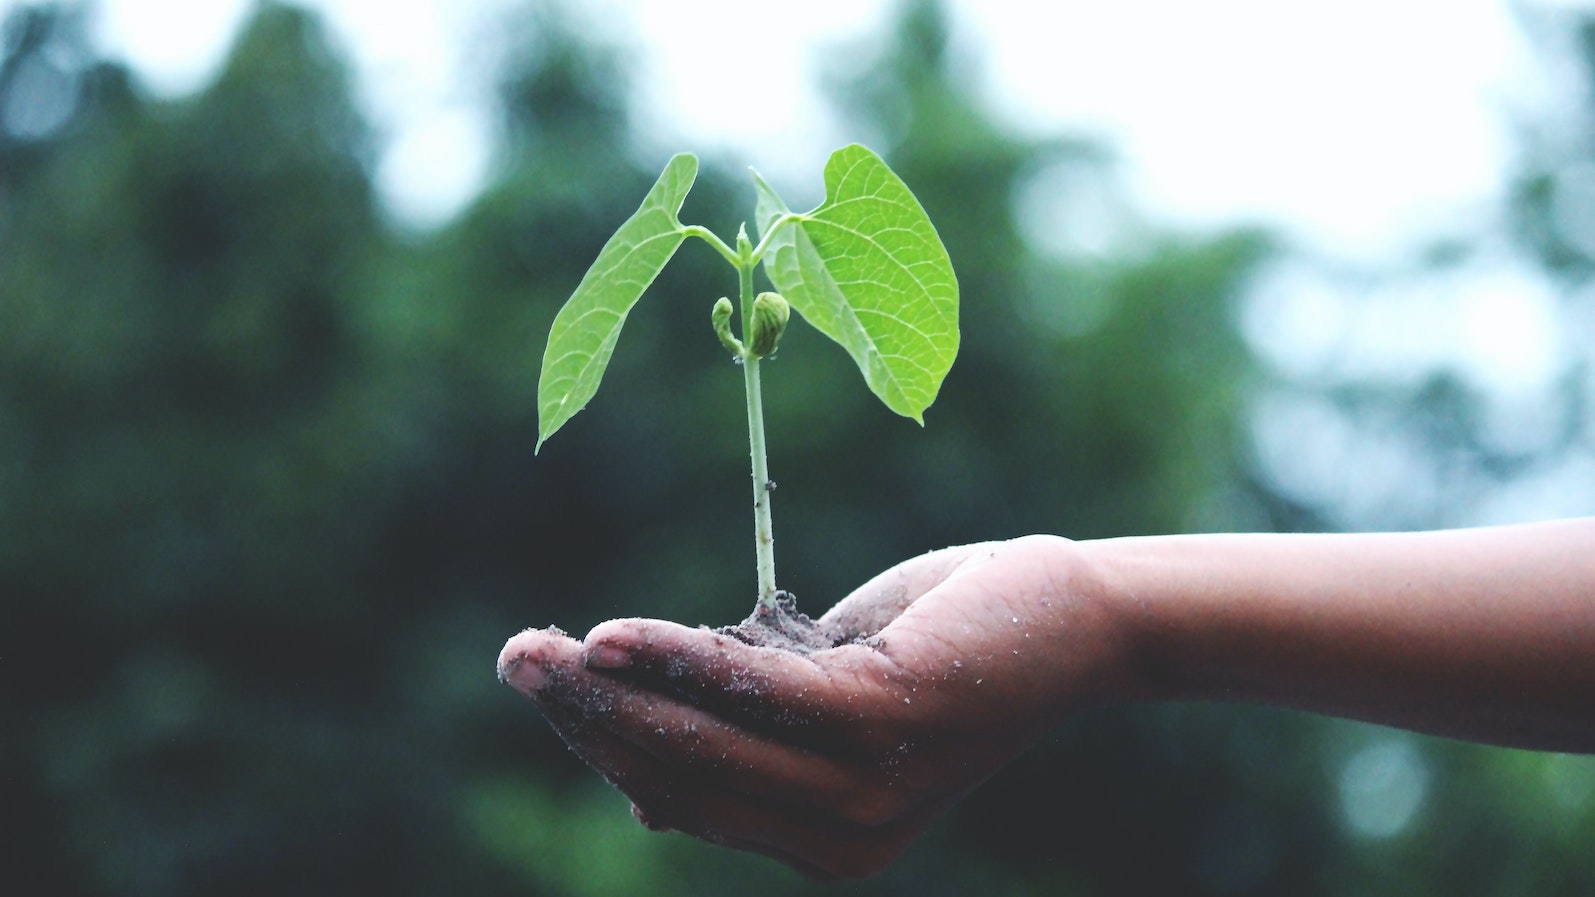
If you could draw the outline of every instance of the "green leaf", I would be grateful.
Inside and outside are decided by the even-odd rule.
[[[678,219],[679,210],[697,175],[697,157],[684,153],[672,157],[636,212],[613,234],[553,322],[543,360],[538,389],[539,433],[538,448],[594,397],[629,312],[687,236]]]
[[[890,409],[923,424],[923,411],[931,405],[956,355],[959,342],[957,281],[947,251],[916,197],[880,157],[865,147],[853,144],[834,153],[825,167],[826,199],[820,206],[779,230],[770,240],[762,263],[773,285],[807,321],[846,349],[856,362],[870,388]],[[758,175],[756,217],[764,236],[789,209]]]

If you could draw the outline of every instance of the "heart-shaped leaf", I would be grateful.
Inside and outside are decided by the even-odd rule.
[[[923,424],[923,412],[933,402],[956,355],[959,342],[957,283],[948,253],[918,200],[879,156],[863,146],[852,145],[834,152],[825,168],[826,199],[819,207],[780,228],[769,241],[763,263],[773,285],[807,321],[846,349],[858,365],[869,387],[890,409]],[[758,196],[756,218],[765,236],[789,210],[764,180],[756,177]]]
[[[697,175],[697,157],[684,153],[672,157],[636,212],[611,236],[575,290],[554,319],[542,364],[538,390],[539,436],[537,449],[595,395],[628,313],[687,236],[678,219],[679,210]]]

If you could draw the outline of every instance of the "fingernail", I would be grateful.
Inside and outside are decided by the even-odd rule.
[[[585,653],[584,663],[588,668],[601,669],[621,669],[631,666],[631,653],[623,648],[609,644],[599,643],[588,648]]]
[[[500,681],[513,686],[524,693],[530,694],[543,687],[547,679],[547,673],[539,664],[530,661],[525,653],[511,654],[507,652],[500,659],[497,670]]]

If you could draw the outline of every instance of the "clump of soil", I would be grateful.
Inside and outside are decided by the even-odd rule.
[[[749,616],[738,624],[720,627],[715,632],[733,637],[751,646],[777,648],[806,655],[856,640],[834,625],[818,622],[796,609],[796,597],[785,590],[776,592],[776,603],[773,609],[760,602]]]

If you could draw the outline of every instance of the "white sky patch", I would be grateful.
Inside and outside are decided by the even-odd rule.
[[[347,55],[357,74],[357,97],[383,139],[384,150],[375,173],[377,188],[396,218],[422,227],[442,223],[480,190],[488,171],[494,135],[492,102],[471,64],[488,18],[511,4],[512,0],[478,0],[472,2],[353,0],[312,0],[309,4],[324,16],[336,46]],[[93,41],[109,56],[127,61],[150,90],[161,96],[180,96],[204,88],[215,76],[238,29],[250,13],[251,0],[212,0],[199,4],[184,0],[99,0],[91,17]],[[16,4],[0,0],[0,13]]]
[[[250,9],[250,0],[207,0],[201,4],[186,0],[100,0],[91,7],[91,37],[102,50],[133,65],[143,83],[160,95],[173,96],[186,94],[202,88],[212,78],[225,59],[232,37]],[[0,1],[0,13],[19,3]]]
[[[1421,519],[1438,488],[1437,471],[1403,434],[1377,422],[1351,418],[1329,398],[1310,392],[1275,389],[1256,397],[1254,413],[1249,418],[1254,456],[1260,472],[1278,491],[1297,501],[1331,511],[1339,524],[1353,530]]]
[[[1495,399],[1514,400],[1552,389],[1574,356],[1563,325],[1558,290],[1535,266],[1519,259],[1486,257],[1451,269],[1369,283],[1337,281],[1331,274],[1298,259],[1278,263],[1259,278],[1242,313],[1242,328],[1252,346],[1278,371],[1298,381],[1409,381],[1438,369],[1452,370]]]
[[[1545,99],[1544,79],[1504,0],[1344,0],[1335,4],[1240,0],[1036,4],[1026,0],[954,0],[956,45],[980,59],[988,75],[977,86],[1014,125],[1032,133],[1095,133],[1123,153],[1125,183],[1151,216],[1215,228],[1246,219],[1279,226],[1326,252],[1373,258],[1498,200],[1514,150],[1505,127],[1509,113]],[[780,180],[813,181],[829,149],[862,134],[844,134],[823,100],[814,77],[841,47],[859,53],[859,38],[880,33],[898,4],[883,0],[805,0],[798,15],[788,5],[712,0],[607,0],[576,7],[606,32],[636,46],[640,128],[650,151],[730,152]],[[470,198],[485,179],[495,134],[477,58],[479,31],[515,0],[315,0],[362,72],[362,95],[392,154],[379,170],[379,187],[399,215],[437,224]],[[163,95],[193,91],[212,75],[249,0],[98,0],[96,39]],[[1533,7],[1576,5],[1568,0],[1538,0]],[[18,0],[0,0],[1,13]]]
[[[1549,468],[1537,469],[1513,478],[1488,494],[1457,524],[1465,526],[1485,526],[1548,519],[1580,517],[1595,514],[1595,454],[1587,451],[1567,455]]]
[[[629,27],[624,34],[639,47],[636,112],[643,141],[661,156],[687,147],[699,152],[727,152],[752,165],[780,186],[792,181],[811,190],[814,202],[822,195],[820,170],[832,150],[862,135],[845,134],[817,84],[827,58],[842,45],[884,32],[893,4],[877,0],[804,0],[799,13],[790,4],[741,2],[737,0],[607,0]]]
[[[1571,360],[1571,354],[1562,337],[1558,309],[1559,299],[1552,286],[1536,271],[1502,267],[1454,282],[1458,305],[1455,364],[1466,366],[1484,388],[1507,395],[1521,395],[1549,389]]]
[[[348,52],[359,75],[358,88],[362,102],[385,140],[375,175],[376,187],[398,219],[423,227],[442,223],[481,190],[491,160],[495,118],[485,79],[473,69],[488,22],[508,5],[506,0],[477,0],[471,3],[445,3],[438,0],[322,0],[317,4],[339,44]]]
[[[1137,193],[1150,207],[1208,226],[1246,217],[1293,229],[1310,242],[1357,254],[1380,255],[1412,233],[1497,199],[1513,152],[1504,128],[1509,107],[1535,101],[1544,91],[1530,51],[1504,4],[1495,0],[1350,0],[1333,4],[1240,0],[1189,3],[1149,0],[1099,4],[1055,4],[1039,15],[1029,0],[982,0],[966,17],[999,52],[988,53],[990,97],[1011,119],[1037,131],[1062,121],[1104,134],[1124,152]]]
[[[1338,784],[1343,822],[1354,834],[1373,839],[1387,838],[1401,833],[1412,823],[1425,802],[1430,776],[1428,763],[1422,754],[1405,735],[1391,735],[1363,747],[1349,757],[1341,769]]]
[[[443,223],[478,192],[491,163],[490,146],[481,138],[484,131],[492,128],[492,118],[479,107],[462,103],[442,103],[427,115],[408,126],[394,130],[375,171],[375,183],[391,212],[402,221],[423,227]]]

